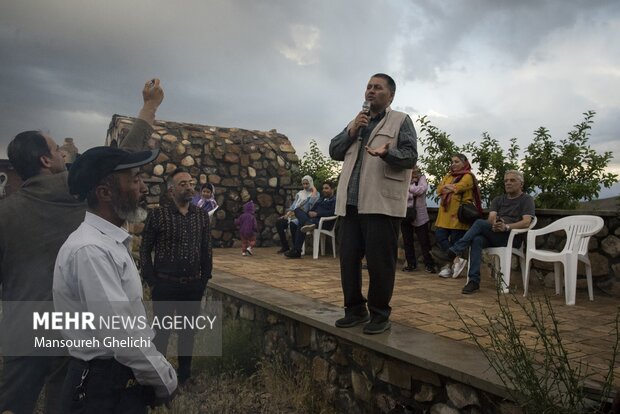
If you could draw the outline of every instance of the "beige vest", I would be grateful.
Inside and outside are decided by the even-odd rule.
[[[358,199],[358,213],[363,214],[381,214],[396,217],[405,217],[407,205],[408,188],[412,169],[404,169],[388,165],[383,159],[364,153],[360,173],[360,179]],[[385,116],[374,129],[368,140],[368,147],[375,148],[382,146],[386,143],[390,143],[390,149],[396,146],[399,133],[402,124],[406,118],[407,114],[391,110],[388,106]],[[342,216],[346,216],[347,192],[349,182],[358,154],[361,142],[355,139],[345,155],[342,171],[339,180],[335,214]],[[350,121],[347,131],[352,127],[354,121]]]

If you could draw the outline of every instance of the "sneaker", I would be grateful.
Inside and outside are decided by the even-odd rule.
[[[417,266],[414,266],[408,265],[402,268],[403,273],[404,272],[412,272],[417,270]]]
[[[309,233],[313,231],[316,227],[316,225],[314,224],[309,224],[301,227],[300,231],[301,231],[304,233]]]
[[[289,251],[289,248],[285,248],[284,247],[280,248],[277,252],[277,254],[280,254],[285,253]]]
[[[335,326],[339,328],[348,328],[356,326],[360,324],[368,322],[370,320],[370,316],[367,310],[363,309],[362,311],[355,312],[351,312],[347,313],[345,310],[345,317],[337,320],[336,319]]]
[[[253,255],[252,247],[248,247],[246,250],[247,254],[251,256]]]
[[[380,315],[373,315],[371,321],[364,326],[363,331],[364,334],[378,334],[382,333],[391,328],[391,324],[388,318],[384,316]]]
[[[450,278],[452,275],[452,268],[450,264],[446,264],[448,265],[443,266],[441,270],[438,275],[439,277],[446,278]]]
[[[242,252],[242,256],[247,256],[247,254],[244,250],[244,252]]]
[[[428,273],[432,273],[430,274],[436,273],[436,269],[434,265],[425,265],[425,272]]]
[[[301,258],[301,252],[294,249],[292,250],[287,251],[289,252],[284,253],[284,257],[285,256],[288,258]]]
[[[463,287],[462,292],[462,294],[471,294],[479,290],[479,283],[472,280],[471,280]]]
[[[456,258],[454,262],[452,274],[453,279],[454,278],[458,278],[463,270],[466,266],[467,264],[467,260],[462,258]]]

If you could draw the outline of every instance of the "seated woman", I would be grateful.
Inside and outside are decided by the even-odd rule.
[[[293,202],[287,210],[285,214],[276,221],[276,227],[281,243],[281,249],[276,253],[286,253],[290,248],[285,232],[287,227],[290,227],[291,239],[294,240],[298,225],[298,221],[295,217],[295,209],[300,208],[307,212],[310,210],[319,197],[319,193],[314,186],[312,177],[308,176],[304,176],[301,181],[302,185],[302,190],[297,193]]]
[[[207,214],[212,210],[217,209],[218,205],[214,197],[215,193],[215,189],[213,184],[207,183],[201,186],[200,194],[196,194],[192,199],[192,204],[196,205],[199,208],[203,209]]]
[[[465,234],[471,225],[458,221],[458,209],[461,204],[473,202],[478,210],[482,214],[480,194],[476,179],[471,170],[471,166],[466,156],[462,154],[453,154],[449,171],[437,188],[437,193],[440,197],[440,205],[435,225],[436,242],[444,253]],[[441,270],[438,276],[447,278],[451,277],[457,278],[467,263],[466,259],[455,258],[453,263],[448,263]]]

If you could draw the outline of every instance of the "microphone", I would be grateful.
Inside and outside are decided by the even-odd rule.
[[[362,107],[362,111],[364,114],[369,115],[370,113],[370,102],[368,101],[364,101]],[[361,127],[358,132],[358,141],[362,142],[362,132],[363,134],[365,128],[363,127]]]

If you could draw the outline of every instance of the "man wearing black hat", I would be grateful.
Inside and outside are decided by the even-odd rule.
[[[68,181],[71,193],[86,201],[88,208],[84,221],[69,237],[59,251],[54,271],[53,293],[55,311],[60,312],[94,312],[95,316],[118,317],[124,320],[137,320],[146,316],[142,301],[142,286],[138,271],[129,250],[132,237],[121,226],[126,222],[138,223],[147,216],[143,206],[147,188],[142,179],[139,167],[152,161],[157,157],[159,150],[132,152],[110,147],[96,147],[87,151],[77,159],[70,169]],[[93,330],[62,329],[63,338],[75,342],[96,338],[102,345],[73,346],[69,350],[71,358],[61,397],[63,412],[104,412],[145,413],[147,404],[153,406],[172,401],[177,385],[176,373],[170,364],[156,349],[150,340],[154,335],[150,327],[135,328],[128,326],[119,326],[110,330],[100,330],[101,326]],[[105,339],[111,336],[119,340],[126,338],[139,341],[127,346],[106,345]]]
[[[11,315],[6,303],[18,301],[29,301],[43,304],[52,300],[52,280],[54,263],[59,249],[70,233],[76,229],[84,218],[86,204],[70,196],[67,184],[67,172],[58,146],[50,136],[39,131],[27,131],[19,134],[10,142],[7,151],[10,162],[24,182],[21,188],[10,197],[0,201],[0,282],[2,286],[3,316],[0,338],[3,342],[3,350],[15,340],[19,320]],[[31,413],[44,384],[46,388],[45,413],[59,413],[58,398],[66,370],[66,357],[13,356],[5,352],[3,359],[4,364],[0,386],[0,412]],[[165,96],[157,78],[147,81],[142,92],[144,103],[132,128],[121,144],[125,148],[142,148],[151,133],[156,111]]]

